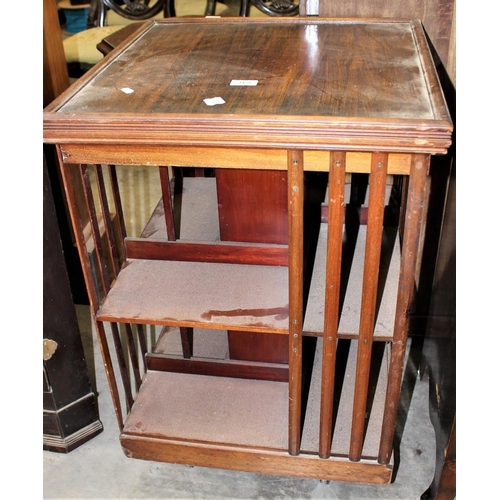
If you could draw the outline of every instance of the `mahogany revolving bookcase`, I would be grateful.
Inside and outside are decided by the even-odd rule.
[[[121,446],[128,457],[202,466],[323,479],[377,483],[390,483],[393,466],[393,441],[408,333],[409,315],[416,286],[426,214],[426,196],[431,155],[445,154],[451,142],[452,125],[421,24],[418,20],[372,19],[268,18],[186,19],[148,21],[44,110],[44,141],[56,145],[67,200],[119,427]],[[157,171],[162,195],[141,235],[127,236],[122,198],[124,187],[116,172],[123,166],[146,166]],[[213,347],[230,334],[234,340],[245,339],[244,355]],[[309,210],[316,183],[324,186],[318,210]],[[286,345],[285,353],[273,359],[273,351]],[[195,166],[204,176],[184,175]]]

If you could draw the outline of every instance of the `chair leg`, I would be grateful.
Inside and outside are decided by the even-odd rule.
[[[211,16],[215,15],[216,7],[216,0],[207,0],[204,16]]]
[[[242,17],[248,17],[250,13],[250,7],[251,5],[250,0],[241,0],[239,16]]]
[[[176,17],[175,4],[175,0],[166,0],[164,6],[164,17],[167,18],[172,17]]]

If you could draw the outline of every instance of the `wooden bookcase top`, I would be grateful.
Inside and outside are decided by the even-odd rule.
[[[44,115],[44,137],[46,142],[59,143],[104,143],[255,147],[301,147],[307,145],[307,149],[325,149],[349,145],[350,150],[371,150],[375,148],[405,152],[443,153],[450,144],[451,122],[421,24],[418,20],[289,18],[285,19],[171,19],[148,22],[106,57],[58,99],[46,108]],[[221,98],[221,104],[209,105],[205,99]]]

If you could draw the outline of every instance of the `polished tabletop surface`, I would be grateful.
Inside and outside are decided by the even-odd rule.
[[[431,129],[447,136],[452,128],[420,22],[407,20],[348,20],[297,18],[277,19],[174,19],[151,22],[118,47],[45,112],[46,129],[58,128],[62,133],[77,120],[97,124],[109,119],[118,127],[128,120],[132,123],[163,120],[164,125],[174,118],[209,120],[201,126],[227,128],[227,133],[242,120],[256,128],[265,123],[267,128],[276,126],[286,133],[287,127],[313,122],[329,129],[358,123],[363,130],[367,127],[400,128]],[[100,134],[98,127],[92,133]]]

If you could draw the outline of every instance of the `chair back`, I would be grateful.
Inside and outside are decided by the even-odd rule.
[[[175,17],[175,0],[91,0],[89,14],[89,25],[100,27],[106,25],[106,16],[108,11],[111,10],[122,17],[134,21],[142,21],[150,19],[156,16],[163,11],[163,17]]]

